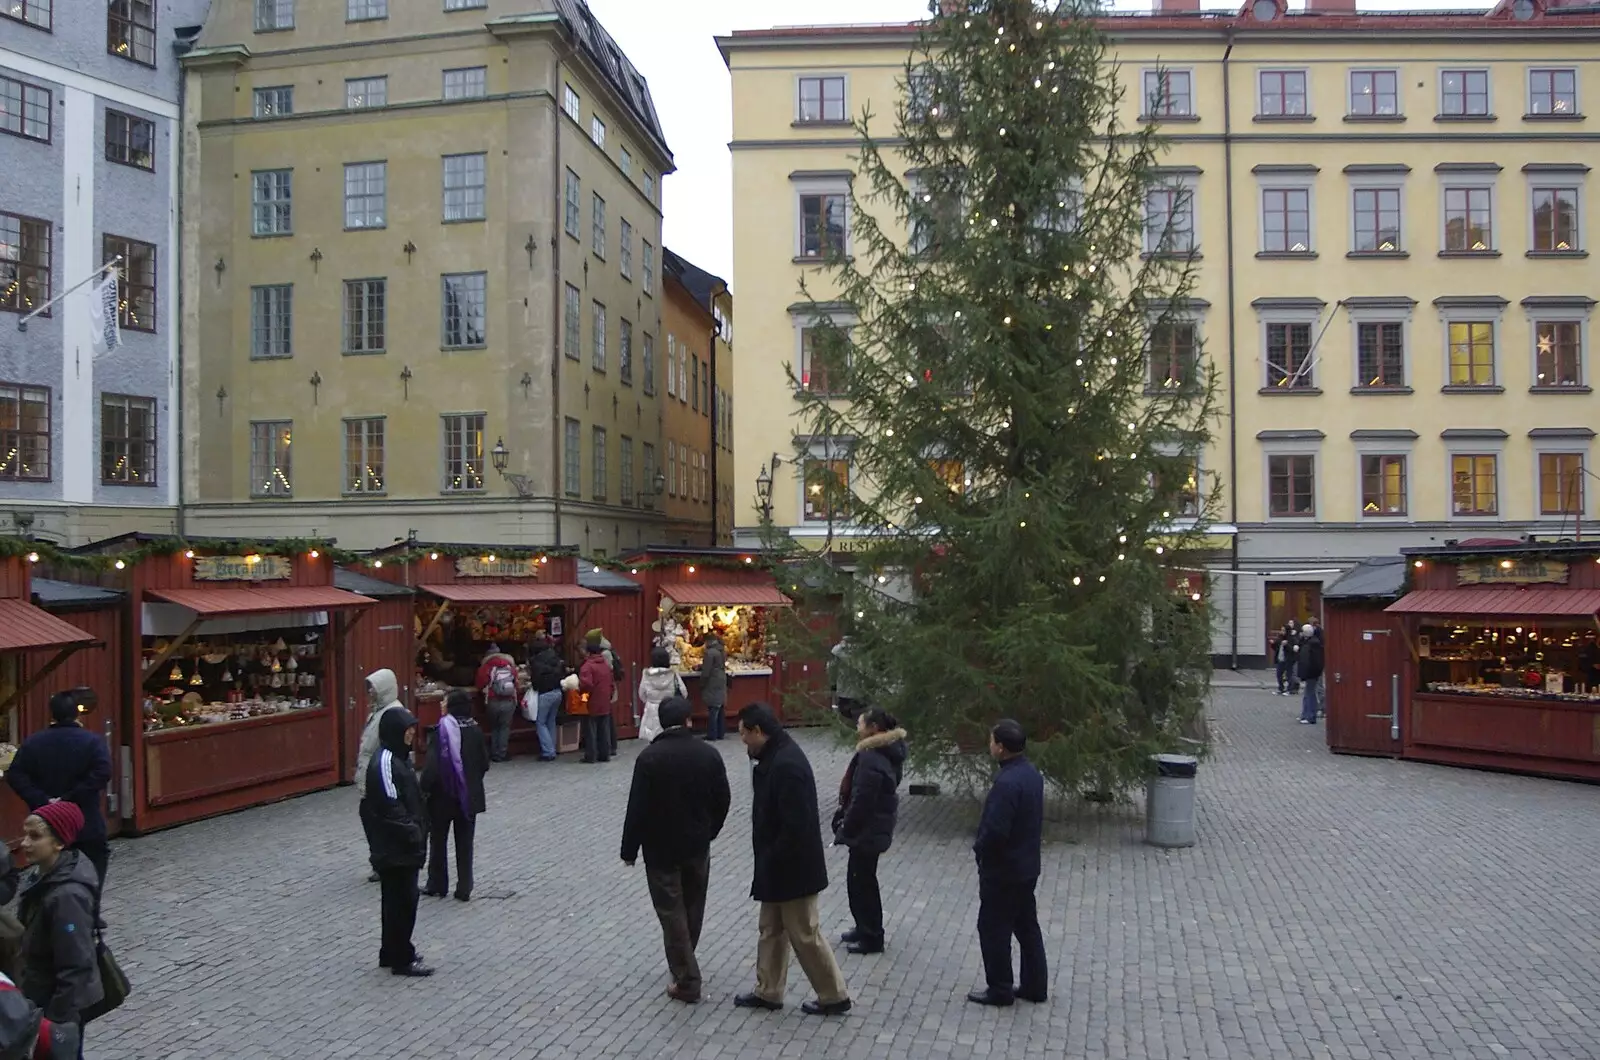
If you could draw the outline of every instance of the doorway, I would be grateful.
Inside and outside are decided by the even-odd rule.
[[[1292,620],[1298,626],[1304,624],[1310,617],[1315,616],[1321,619],[1322,613],[1321,599],[1322,583],[1318,582],[1267,582],[1266,587],[1266,632],[1269,639],[1287,623]]]

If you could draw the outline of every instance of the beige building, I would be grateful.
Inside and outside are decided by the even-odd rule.
[[[187,67],[184,143],[183,410],[188,530],[234,536],[332,535],[351,548],[384,545],[413,531],[424,540],[573,545],[602,556],[652,541],[657,522],[642,456],[660,440],[661,179],[673,166],[645,82],[580,0],[217,0]]]

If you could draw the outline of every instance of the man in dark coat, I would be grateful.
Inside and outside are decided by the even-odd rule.
[[[701,998],[701,974],[695,955],[702,926],[709,875],[709,848],[724,824],[731,799],[725,764],[720,753],[695,740],[688,726],[692,706],[684,696],[670,696],[657,709],[663,731],[640,752],[636,760],[621,844],[621,859],[631,867],[643,848],[648,889],[662,929],[667,961],[674,982],[666,991],[672,999],[693,1005]]]
[[[565,668],[548,635],[542,632],[535,637],[530,647],[528,663],[531,691],[535,698],[533,719],[540,746],[540,760],[553,761],[557,756],[555,725],[562,699],[560,683],[565,675]]]
[[[707,710],[707,719],[705,736],[706,740],[722,740],[725,735],[725,713],[728,687],[727,662],[726,650],[720,638],[713,634],[706,639],[701,670],[701,695]]]
[[[380,876],[382,925],[379,965],[397,975],[419,977],[434,974],[423,962],[412,944],[419,894],[417,876],[424,863],[427,842],[425,810],[418,780],[411,764],[411,751],[416,735],[417,721],[404,707],[385,711],[379,721],[379,749],[368,764],[368,774],[360,810],[368,835],[372,864]]]
[[[1298,673],[1302,687],[1302,708],[1299,720],[1301,724],[1316,724],[1320,706],[1320,688],[1325,666],[1324,645],[1320,629],[1308,623],[1302,627],[1300,649],[1297,663]]]
[[[1035,892],[1041,866],[1044,789],[1042,775],[1025,756],[1026,736],[1018,723],[1009,719],[1000,721],[991,732],[990,753],[1001,765],[986,801],[974,845],[980,884],[979,936],[987,983],[986,988],[969,992],[968,1000],[984,1005],[1011,1006],[1017,996],[1039,1004],[1047,1000],[1047,966],[1043,935],[1038,921]],[[1020,983],[1014,988],[1009,944],[1015,935],[1021,950]]]
[[[81,727],[79,719],[87,688],[56,692],[48,702],[52,721],[48,728],[27,738],[20,746],[10,767],[5,771],[5,779],[31,812],[57,798],[76,804],[83,813],[84,825],[74,846],[86,855],[95,868],[99,887],[103,887],[109,856],[106,822],[101,803],[111,775],[111,761],[105,737]]]
[[[473,720],[471,696],[463,689],[454,689],[447,698],[447,713],[434,732],[420,781],[429,817],[429,843],[427,895],[443,898],[448,891],[448,863],[447,840],[454,829],[458,878],[455,899],[469,902],[473,884],[473,853],[476,817],[486,810],[484,778],[490,766],[490,738]]]
[[[752,773],[752,833],[755,869],[750,896],[760,903],[757,989],[737,996],[733,1001],[738,1007],[777,1010],[783,1007],[791,946],[818,998],[802,1003],[802,1011],[815,1015],[840,1015],[851,1009],[851,998],[830,946],[819,928],[817,895],[828,885],[814,774],[802,748],[786,733],[768,704],[752,703],[739,712],[739,734],[755,764]]]
[[[885,943],[884,913],[877,872],[880,857],[890,849],[897,819],[899,786],[908,752],[905,730],[897,725],[893,717],[880,708],[872,708],[858,715],[858,731],[861,735],[841,788],[841,807],[836,815],[835,844],[848,847],[847,890],[855,926],[842,937],[850,954],[882,953]]]

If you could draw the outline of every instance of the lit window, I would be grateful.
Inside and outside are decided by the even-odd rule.
[[[1405,455],[1365,455],[1361,457],[1362,475],[1362,515],[1369,517],[1405,516],[1407,510],[1406,459]]]
[[[342,491],[348,494],[364,494],[383,493],[385,489],[384,480],[385,419],[381,417],[345,419],[345,474]]]
[[[1536,323],[1536,387],[1574,387],[1583,385],[1582,364],[1582,325],[1576,321]]]
[[[292,421],[259,421],[251,423],[250,492],[253,497],[292,497]]]
[[[1269,459],[1269,514],[1274,517],[1315,517],[1315,457],[1308,455],[1271,455]]]
[[[1491,252],[1494,247],[1492,219],[1492,190],[1485,187],[1464,188],[1447,186],[1444,190],[1445,206],[1445,250],[1449,252]]]
[[[442,417],[444,456],[444,468],[443,491],[447,493],[478,491],[485,488],[483,459],[484,447],[485,415],[481,413],[446,415]]]
[[[1449,359],[1449,377],[1451,386],[1476,386],[1491,387],[1495,385],[1494,344],[1494,325],[1489,322],[1453,322],[1448,325]]]
[[[0,480],[29,481],[48,481],[51,477],[51,394],[50,389],[0,382]]]
[[[156,13],[154,0],[108,0],[107,49],[109,53],[148,66],[156,66],[155,47]]]
[[[101,402],[101,481],[106,484],[151,486],[156,485],[156,403],[154,398],[109,394],[103,394]]]
[[[107,234],[103,238],[103,260],[109,264],[115,257],[121,259],[117,267],[119,278],[119,323],[123,329],[151,332],[156,331],[156,306],[157,286],[156,247],[152,244]]]
[[[1497,514],[1497,457],[1493,455],[1456,455],[1451,458],[1452,474],[1452,512],[1458,516],[1492,516]]]
[[[1581,515],[1584,511],[1584,459],[1582,453],[1540,453],[1539,459],[1540,515]]]

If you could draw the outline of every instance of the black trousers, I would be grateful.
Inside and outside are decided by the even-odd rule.
[[[980,878],[980,903],[977,927],[988,989],[995,994],[1009,997],[1018,994],[1026,998],[1042,1001],[1047,995],[1047,962],[1042,932],[1038,921],[1035,891],[1037,880],[1007,881]],[[1011,960],[1011,941],[1015,936],[1021,949],[1020,980],[1014,989]]]
[[[458,808],[456,813],[448,816],[435,812],[430,819],[430,837],[426,891],[444,895],[449,889],[448,854],[447,841],[453,828],[457,870],[456,896],[464,898],[469,896],[473,888],[473,855],[475,831],[475,816],[461,813]]]
[[[847,874],[847,890],[849,905],[854,920],[859,943],[868,946],[882,946],[885,937],[883,908],[877,872],[880,855],[851,848],[848,853]]]
[[[613,720],[609,714],[583,716],[582,725],[583,762],[608,761],[613,753],[614,729]]]
[[[725,704],[707,704],[707,721],[705,737],[712,740],[720,740],[725,737],[725,719]]]
[[[381,941],[379,957],[380,967],[405,967],[415,962],[417,957],[412,941],[419,898],[417,870],[413,868],[379,868],[381,895]]]
[[[678,989],[687,998],[699,998],[701,991],[701,975],[695,953],[701,933],[709,879],[709,852],[698,856],[664,864],[646,863],[646,878],[652,902],[662,928],[664,947],[669,970]]]
[[[106,839],[92,840],[79,839],[74,845],[91,863],[95,868],[99,882],[99,891],[103,891],[109,859],[109,843]]]

